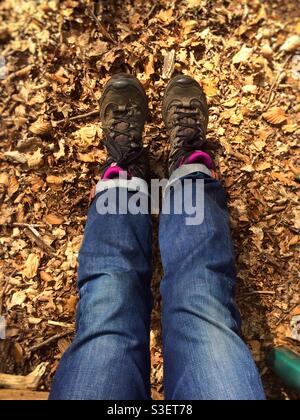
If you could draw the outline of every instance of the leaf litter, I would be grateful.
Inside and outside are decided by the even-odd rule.
[[[300,14],[298,1],[202,0],[167,0],[162,2],[135,0],[94,1],[64,0],[3,0],[0,4],[0,233],[0,289],[2,314],[7,318],[7,340],[0,342],[0,372],[27,375],[41,363],[48,363],[39,389],[48,390],[62,354],[71,342],[77,301],[76,282],[77,258],[82,238],[91,189],[99,178],[99,167],[105,160],[102,131],[97,118],[102,87],[112,74],[120,71],[131,72],[141,80],[150,98],[152,121],[146,126],[145,141],[149,147],[153,177],[166,177],[168,149],[160,111],[163,92],[169,78],[180,72],[192,75],[201,83],[208,97],[210,109],[209,139],[219,145],[216,159],[228,193],[239,278],[238,303],[242,313],[244,337],[252,350],[262,376],[269,399],[298,399],[295,395],[279,383],[267,366],[266,356],[270,348],[280,344],[299,352],[299,241],[300,213],[299,200],[299,94]],[[151,332],[152,395],[156,400],[163,397],[163,364],[160,322],[161,303],[159,285],[162,274],[157,237],[157,222],[155,218],[153,294],[155,298]]]

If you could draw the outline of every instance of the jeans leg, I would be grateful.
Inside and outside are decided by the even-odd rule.
[[[180,189],[171,190],[171,214],[160,215],[160,246],[165,275],[161,285],[161,291],[163,299],[163,330],[165,377],[165,395],[168,400],[260,400],[265,398],[258,372],[251,355],[240,334],[240,317],[234,301],[236,283],[235,264],[225,194],[219,182],[201,173],[191,174],[186,178],[192,179],[192,193],[195,198],[196,179],[204,178],[204,220],[202,224],[191,226],[186,225],[185,221],[187,214],[174,214],[173,201],[181,198],[183,194]],[[187,193],[184,200],[189,199]],[[183,178],[180,182],[183,186]]]
[[[77,313],[77,332],[75,340],[63,357],[53,383],[50,399],[55,400],[142,400],[150,398],[150,362],[149,345],[150,319],[152,300],[150,287],[151,277],[151,242],[152,230],[151,219],[149,215],[114,214],[98,215],[96,207],[98,195],[90,209],[83,243],[79,258],[79,284],[80,300]]]

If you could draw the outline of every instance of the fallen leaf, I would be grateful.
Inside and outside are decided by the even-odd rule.
[[[41,323],[42,321],[42,319],[41,318],[29,317],[28,320],[29,324],[33,325],[37,325]]]
[[[261,52],[263,56],[263,57],[267,58],[271,58],[272,57],[274,53],[272,49],[269,44],[264,44],[261,48]]]
[[[39,136],[41,136],[49,134],[52,132],[52,126],[51,122],[47,121],[42,117],[41,117],[30,126],[29,129],[30,132]]]
[[[244,87],[243,85],[242,91],[245,93],[249,93],[256,94],[258,89],[256,85],[245,85]]]
[[[13,161],[23,164],[25,164],[27,161],[26,155],[17,151],[9,151],[4,153],[4,156]]]
[[[26,301],[27,297],[26,292],[22,290],[22,291],[15,292],[12,297],[10,302],[7,305],[7,309],[9,310],[16,306],[20,306]]]
[[[155,68],[154,63],[155,65],[154,56],[155,55],[151,54],[148,57],[147,64],[146,62],[145,68],[145,72],[148,77],[155,73]]]
[[[97,149],[93,151],[92,152],[84,154],[85,153],[78,153],[77,158],[81,161],[87,163],[99,162],[100,163],[105,161],[106,157],[106,152],[103,150]]]
[[[100,130],[98,126],[99,125],[94,124],[92,125],[88,125],[80,129],[76,132],[75,133],[75,144],[81,148],[86,148],[90,146],[97,146],[99,142],[98,137],[98,132],[100,135]]]
[[[241,171],[248,172],[250,173],[255,171],[254,167],[250,164],[246,165],[241,168]]]
[[[53,282],[53,277],[48,273],[44,271],[42,271],[41,270],[40,275],[41,280],[47,283],[51,282],[52,280]]]
[[[275,172],[271,174],[271,176],[274,180],[278,180],[279,181],[284,185],[294,185],[294,182],[289,178],[285,175],[281,173],[277,172],[277,173]]]
[[[284,109],[278,107],[274,107],[262,114],[263,118],[268,122],[274,125],[278,125],[282,123],[287,120],[287,115],[286,117]]]
[[[19,183],[16,177],[14,175],[11,179],[10,177],[8,188],[8,196],[11,197],[18,191],[19,187]]]
[[[26,155],[27,157],[27,162],[29,167],[32,168],[38,167],[42,165],[43,161],[43,155],[40,148],[37,151],[30,155]]]
[[[26,261],[25,266],[22,272],[23,277],[30,279],[34,278],[36,276],[39,266],[40,262],[40,258],[39,255],[35,254],[30,254]]]
[[[212,97],[218,94],[219,89],[218,88],[218,84],[216,80],[212,79],[205,79],[200,82],[205,93],[208,97]]]
[[[64,183],[64,179],[61,177],[52,175],[48,175],[50,176],[47,176],[46,181],[48,184],[61,185]]]
[[[285,134],[286,133],[294,133],[298,128],[299,130],[299,125],[295,123],[296,124],[288,124],[283,126],[282,128]]]
[[[272,165],[268,162],[263,162],[261,163],[256,166],[256,170],[261,171],[263,171],[270,168]]]
[[[260,252],[262,251],[262,242],[264,238],[264,233],[262,229],[262,228],[254,226],[253,226],[248,229],[254,234],[253,238],[252,238],[254,243]]]
[[[176,50],[172,50],[168,52],[167,53],[164,57],[164,62],[163,66],[162,77],[166,79],[170,79],[174,71],[175,61]]]
[[[190,8],[197,8],[203,6],[204,4],[203,0],[186,0],[187,7]]]
[[[247,62],[251,56],[253,52],[253,48],[249,48],[245,45],[243,45],[239,52],[233,56],[232,62],[233,60],[233,64],[238,64]]]
[[[44,217],[45,222],[50,224],[53,225],[59,225],[63,223],[64,221],[63,219],[53,214],[49,214]]]
[[[5,185],[7,188],[9,184],[9,178],[7,174],[5,173],[0,173],[0,185]]]
[[[78,301],[77,296],[71,295],[69,299],[66,300],[65,307],[64,307],[67,313],[68,312],[70,314],[74,314],[76,310],[77,304]]]
[[[241,122],[242,122],[244,118],[242,114],[237,114],[233,113],[230,118],[230,123],[236,126],[239,126]]]
[[[156,17],[160,22],[166,25],[168,25],[173,19],[173,11],[171,8],[167,10],[162,9]]]
[[[292,35],[294,36],[289,37],[280,48],[281,51],[289,52],[293,52],[294,51],[298,48],[300,47],[300,36],[298,35]]]

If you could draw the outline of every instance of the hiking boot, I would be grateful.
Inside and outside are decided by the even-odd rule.
[[[129,178],[136,177],[147,179],[148,175],[148,159],[146,150],[143,146],[142,135],[145,123],[148,116],[148,103],[145,91],[141,84],[134,76],[127,74],[117,74],[110,79],[105,86],[100,102],[100,117],[105,137],[104,144],[108,154],[108,157],[102,173],[102,179],[110,179],[116,177],[123,171],[127,171]]]
[[[169,174],[171,175],[173,171],[183,164],[196,163],[203,163],[211,170],[213,166],[212,159],[207,153],[203,152],[203,147],[206,141],[206,135],[208,123],[208,107],[206,97],[201,87],[193,78],[183,75],[179,75],[172,79],[167,86],[163,102],[163,118],[170,138],[171,150],[169,158]]]

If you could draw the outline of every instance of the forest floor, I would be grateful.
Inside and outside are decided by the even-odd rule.
[[[0,311],[7,321],[7,339],[0,342],[0,372],[26,375],[43,362],[46,371],[38,389],[48,391],[60,358],[72,340],[77,300],[76,282],[77,256],[82,238],[91,189],[99,178],[99,167],[105,160],[98,110],[102,87],[112,74],[123,71],[135,74],[146,88],[150,101],[152,120],[146,127],[145,142],[150,148],[153,177],[166,177],[168,149],[160,111],[162,94],[170,76],[180,72],[192,75],[202,84],[210,105],[209,138],[219,146],[216,159],[229,196],[233,235],[236,249],[239,285],[237,297],[243,320],[243,333],[259,367],[269,399],[299,399],[272,374],[266,361],[268,352],[274,346],[285,345],[299,352],[300,289],[299,284],[299,244],[300,210],[297,198],[299,191],[299,160],[300,12],[298,0],[254,0],[168,0],[164,1],[124,0],[109,1],[49,0],[1,0],[0,5]],[[157,219],[155,222],[153,293],[155,297],[151,335],[152,372],[151,377],[153,398],[158,399],[163,397],[163,362],[161,346],[159,285],[162,275],[157,239]]]

